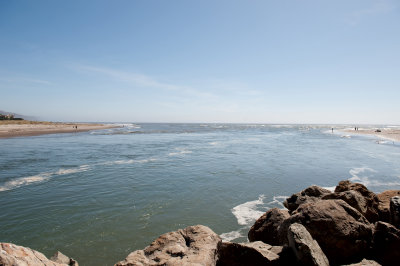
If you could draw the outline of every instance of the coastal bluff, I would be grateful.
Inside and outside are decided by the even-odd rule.
[[[317,186],[311,186],[287,198],[284,203],[285,209],[272,208],[265,213],[252,225],[248,235],[249,242],[241,243],[225,242],[208,227],[201,225],[192,226],[162,235],[142,250],[133,251],[123,260],[117,262],[114,266],[149,265],[215,265],[219,266],[232,265],[384,265],[400,265],[400,190],[391,190],[376,194],[361,184],[342,180],[336,187],[334,192]],[[42,253],[28,248],[8,243],[0,243],[0,266],[23,265],[63,265],[78,266],[77,262],[59,252],[49,260]]]

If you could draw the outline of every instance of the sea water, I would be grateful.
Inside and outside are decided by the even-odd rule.
[[[161,234],[191,225],[202,224],[208,226],[227,241],[247,241],[247,232],[256,219],[269,209],[274,207],[283,208],[282,203],[286,197],[311,185],[317,185],[333,189],[339,181],[347,179],[367,185],[369,189],[379,192],[389,189],[400,189],[400,143],[388,141],[377,141],[376,137],[355,136],[335,130],[332,134],[331,126],[235,124],[140,124],[124,123],[118,128],[81,133],[42,135],[42,136],[0,139],[0,241],[31,247],[49,256],[58,250],[78,260],[81,265],[110,265],[125,258],[131,251],[144,248]]]

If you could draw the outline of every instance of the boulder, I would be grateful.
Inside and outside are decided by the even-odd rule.
[[[340,181],[338,185],[335,189],[336,193],[340,192],[349,191],[356,191],[360,193],[364,198],[366,202],[366,211],[364,216],[371,222],[376,222],[379,218],[379,200],[375,193],[374,193],[370,191],[363,185],[359,183],[353,183],[349,181],[345,180],[347,181]]]
[[[391,224],[380,221],[376,223],[373,238],[373,255],[375,260],[384,265],[399,265],[400,257],[400,230],[396,228]]]
[[[249,242],[258,241],[262,241],[271,245],[280,245],[287,241],[278,238],[278,234],[279,228],[283,221],[290,217],[290,216],[287,210],[277,209],[279,208],[274,208],[269,210],[260,217],[251,228],[248,234]]]
[[[400,226],[400,196],[395,196],[390,199],[390,220],[391,224],[397,227],[398,229]]]
[[[215,265],[218,257],[218,247],[221,243],[221,238],[208,227],[200,225],[190,226],[184,229],[164,234],[155,240],[147,247],[143,250],[138,250],[131,253],[124,260],[114,264],[118,266],[127,265]]]
[[[321,248],[329,260],[330,263],[335,264],[351,263],[364,258],[368,251],[372,235],[372,231],[373,227],[363,215],[355,209],[342,200],[320,200],[320,201],[303,204],[292,214],[292,216],[283,222],[279,229],[279,233],[280,237],[287,234],[289,226],[294,223],[299,223],[305,226],[307,230],[311,235],[319,244]]]
[[[62,264],[66,264],[70,266],[79,266],[78,262],[77,261],[73,259],[68,257],[59,251],[58,251],[49,259],[52,261]]]
[[[400,196],[400,190],[388,190],[376,195],[378,196],[379,203],[378,207],[379,219],[380,221],[389,222],[390,222],[390,199],[395,196]]]
[[[364,259],[363,260],[357,263],[356,263],[345,265],[343,266],[378,266],[382,265],[376,262],[377,261]]]
[[[70,264],[70,260],[67,262],[59,262],[50,260],[43,254],[35,250],[26,247],[20,246],[10,243],[0,243],[0,264],[1,266],[32,265],[58,266],[64,266],[77,265],[79,264]],[[64,255],[68,260],[69,258]]]
[[[314,202],[318,200],[324,195],[332,192],[328,190],[314,185],[312,186],[307,188],[302,191],[292,195],[292,196],[286,199],[283,204],[288,209],[290,213],[297,209],[300,205],[309,202]]]
[[[369,206],[367,205],[367,201],[358,191],[352,190],[348,190],[350,191],[337,192],[328,194],[323,196],[322,198],[323,200],[330,199],[340,199],[344,201],[357,210],[362,214],[371,222],[375,222],[378,217],[378,216],[377,212],[371,211],[368,210]]]
[[[293,251],[297,259],[298,263],[302,265],[319,266],[329,266],[329,262],[327,258],[321,249],[318,243],[312,237],[305,227],[303,225],[296,223],[289,226],[288,233],[288,238],[289,246]]]
[[[268,244],[264,243],[260,241],[248,243],[239,243],[224,242],[220,245],[219,252],[219,259],[217,265],[220,266],[234,266],[257,265],[284,265],[291,262],[293,258],[291,253],[286,253],[291,251],[286,250],[281,246],[272,246]]]

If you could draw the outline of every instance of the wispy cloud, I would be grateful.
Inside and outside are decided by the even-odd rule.
[[[394,2],[389,0],[374,0],[372,5],[369,7],[352,12],[346,20],[350,25],[356,25],[366,18],[371,16],[375,16],[389,13],[396,9],[396,6]]]
[[[29,83],[47,85],[51,85],[52,83],[52,82],[45,80],[41,79],[37,79],[22,77],[15,77],[11,78],[7,77],[8,78],[0,77],[0,81],[2,82],[11,83]]]
[[[81,71],[86,71],[100,74],[108,76],[116,80],[116,81],[125,82],[129,83],[133,85],[147,88],[151,88],[167,90],[198,97],[205,98],[210,100],[214,100],[219,99],[217,95],[213,93],[189,86],[178,85],[165,82],[158,81],[157,79],[150,76],[137,73],[127,72],[108,68],[89,66],[78,66],[77,69]]]

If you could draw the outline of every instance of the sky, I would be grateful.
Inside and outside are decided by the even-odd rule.
[[[400,124],[400,0],[347,0],[217,1],[154,1],[88,1],[41,1],[0,0],[0,110],[8,111],[52,121],[164,122],[257,123],[315,123]]]

